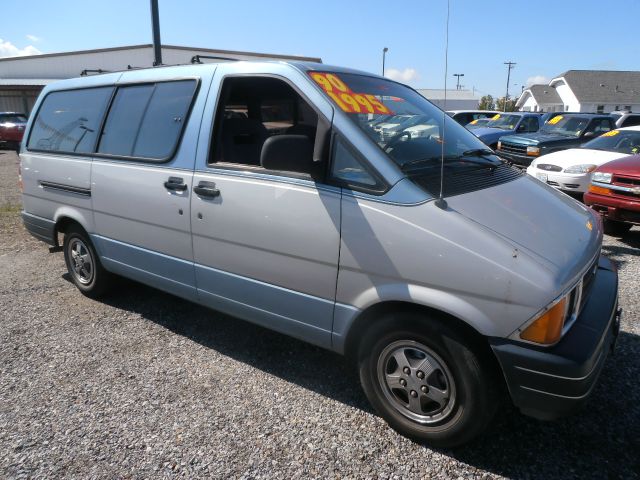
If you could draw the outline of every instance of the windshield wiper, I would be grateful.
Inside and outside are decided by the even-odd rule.
[[[490,155],[494,156],[495,154],[492,150],[485,149],[480,148],[468,150],[458,155],[448,155],[444,156],[444,161],[451,160],[464,160],[468,163],[476,164],[481,166],[481,168],[488,167],[494,167],[502,163],[501,159],[497,161],[492,161],[486,158],[486,156]],[[442,156],[434,156],[425,158],[413,160],[403,164],[400,167],[403,172],[409,172],[413,170],[418,170],[427,165],[441,160]],[[471,157],[479,157],[485,161],[471,160]]]
[[[495,155],[495,154],[492,150],[484,148],[478,148],[476,149],[472,149],[465,151],[461,154],[461,157],[467,157],[474,156],[483,157],[489,155]]]

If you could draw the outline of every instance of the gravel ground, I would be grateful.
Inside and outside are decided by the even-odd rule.
[[[640,470],[640,303],[638,292],[640,273],[640,229],[635,228],[622,239],[606,238],[604,251],[620,265],[620,299],[625,315],[616,355],[609,359],[588,405],[574,416],[552,423],[543,423],[524,417],[510,407],[501,412],[491,430],[478,441],[455,451],[431,449],[399,436],[372,412],[354,376],[339,356],[123,279],[119,291],[100,303],[83,297],[67,279],[62,254],[49,254],[45,245],[29,237],[20,223],[16,178],[16,155],[0,151],[0,291],[0,477],[7,478],[267,478],[347,477],[352,478],[638,478]]]

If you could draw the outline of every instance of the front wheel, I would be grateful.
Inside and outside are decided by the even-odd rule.
[[[498,382],[488,362],[460,335],[440,322],[409,316],[394,319],[373,330],[366,335],[360,348],[359,363],[360,380],[368,399],[379,414],[398,432],[408,437],[439,447],[453,447],[467,442],[482,432],[492,419],[497,406]]]
[[[81,229],[77,227],[71,227],[64,235],[63,251],[68,272],[76,287],[85,295],[92,298],[97,298],[104,294],[110,286],[112,275],[104,269],[92,244],[86,233]]]

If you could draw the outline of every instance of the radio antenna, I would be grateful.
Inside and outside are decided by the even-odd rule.
[[[447,11],[445,37],[445,59],[444,82],[444,94],[443,117],[441,140],[441,167],[440,190],[439,197],[434,204],[441,209],[446,209],[448,205],[444,197],[444,162],[445,140],[445,124],[447,115],[446,112],[447,90],[448,64],[448,51],[449,29],[450,5],[450,0],[447,0]]]

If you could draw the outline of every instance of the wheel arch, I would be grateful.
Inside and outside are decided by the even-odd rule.
[[[78,225],[88,234],[90,230],[91,221],[83,213],[76,210],[65,207],[61,207],[56,213],[54,217],[55,224],[54,239],[56,246],[60,245],[58,237],[58,234],[64,234],[71,225]]]

